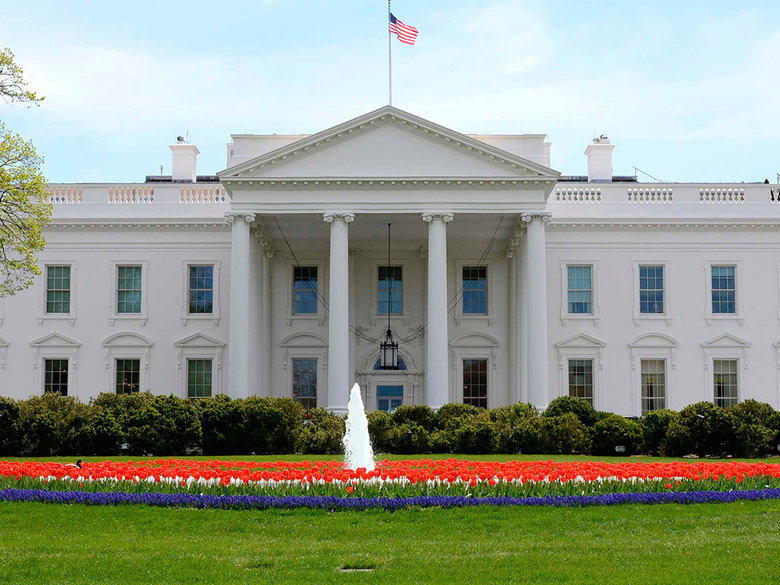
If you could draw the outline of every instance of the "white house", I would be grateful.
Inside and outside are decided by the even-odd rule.
[[[360,382],[368,409],[390,409],[400,404],[463,402],[492,407],[528,400],[543,408],[556,396],[572,394],[588,398],[596,408],[631,416],[708,399],[724,406],[750,397],[780,406],[780,189],[769,184],[638,183],[634,177],[612,177],[612,144],[604,137],[587,146],[588,176],[565,177],[550,168],[550,146],[543,135],[465,135],[388,106],[313,135],[234,135],[227,147],[227,169],[214,176],[196,175],[197,147],[182,142],[173,145],[173,176],[150,177],[138,184],[51,184],[54,219],[45,232],[49,243],[40,258],[42,273],[32,288],[0,302],[0,394],[20,398],[53,390],[87,399],[100,393],[144,389],[183,396],[292,396],[305,404],[344,412],[352,382]],[[379,369],[379,348],[388,325],[399,344],[400,369]]]

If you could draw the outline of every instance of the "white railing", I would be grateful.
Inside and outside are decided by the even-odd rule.
[[[220,186],[189,186],[180,188],[179,203],[222,203],[226,202],[227,198],[225,189]]]
[[[649,203],[654,204],[673,203],[673,190],[670,188],[627,188],[627,198],[630,203]]]
[[[80,204],[83,200],[83,188],[76,186],[60,186],[56,187],[48,187],[47,202],[54,204]]]
[[[154,200],[154,188],[150,187],[138,187],[116,186],[112,186],[108,188],[108,202],[121,204],[152,203]]]
[[[744,203],[745,199],[744,194],[744,189],[738,188],[701,188],[699,191],[699,202],[703,204],[737,204]]]
[[[556,190],[556,202],[561,203],[597,203],[601,202],[601,188],[560,188]]]

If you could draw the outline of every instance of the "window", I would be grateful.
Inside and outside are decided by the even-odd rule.
[[[142,306],[142,266],[117,266],[117,314],[140,314]]]
[[[463,403],[483,408],[487,408],[487,359],[463,359]]]
[[[463,310],[462,311],[464,315],[470,314],[483,315],[487,314],[487,266],[463,266],[462,271]]]
[[[203,398],[212,396],[212,359],[189,359],[187,362],[187,396],[190,398]]]
[[[664,305],[664,265],[653,265],[651,266],[639,266],[639,274],[640,314],[662,314],[665,312]]]
[[[648,412],[665,408],[666,400],[666,361],[662,359],[641,359],[641,412],[642,416],[646,415]]]
[[[293,289],[293,314],[317,314],[318,308],[318,300],[317,296],[318,288],[317,266],[295,266],[293,273],[294,286]]]
[[[115,359],[116,371],[115,390],[117,394],[129,394],[139,391],[140,381],[140,359]]]
[[[377,289],[378,315],[401,315],[403,312],[403,291],[402,266],[378,266],[378,287]]]
[[[317,407],[317,359],[292,359],[293,371],[293,398],[308,410]]]
[[[46,285],[46,314],[70,314],[71,290],[71,270],[70,266],[47,266]]]
[[[568,302],[568,312],[571,314],[592,314],[592,266],[588,265],[567,266],[567,274],[568,286],[567,290]]]
[[[189,265],[188,270],[188,314],[213,314],[214,287],[214,269],[213,265]]]
[[[377,388],[377,409],[382,411],[391,412],[403,404],[403,385],[379,385]]]
[[[713,265],[711,268],[711,282],[712,314],[736,314],[736,266],[730,265]]]
[[[44,393],[52,393],[64,396],[68,396],[68,359],[44,359]]]
[[[593,405],[593,359],[568,359],[569,395],[581,398]]]
[[[724,407],[735,405],[738,401],[738,360],[734,359],[713,359],[714,388],[714,401],[717,406]]]

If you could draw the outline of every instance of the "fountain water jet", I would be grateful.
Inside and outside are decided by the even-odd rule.
[[[355,383],[352,388],[348,405],[348,416],[346,420],[346,431],[343,438],[345,467],[354,470],[362,467],[367,471],[373,471],[375,467],[368,429],[368,423],[364,408],[359,385]]]

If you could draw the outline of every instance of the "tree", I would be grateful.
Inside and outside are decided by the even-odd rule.
[[[52,211],[51,205],[47,202],[46,181],[41,171],[42,159],[38,156],[32,143],[23,139],[20,135],[9,131],[0,121],[0,297],[12,294],[31,285],[35,276],[41,273],[36,260],[36,255],[46,244],[42,229],[50,219]],[[22,69],[14,63],[13,54],[8,48],[0,51],[0,94],[6,102],[21,102],[31,106],[45,99],[26,89]]]

